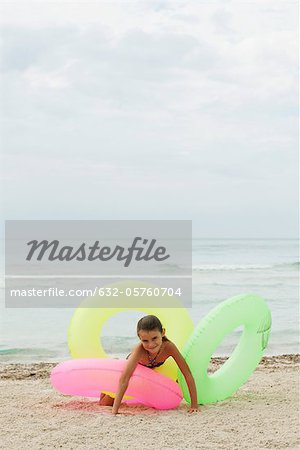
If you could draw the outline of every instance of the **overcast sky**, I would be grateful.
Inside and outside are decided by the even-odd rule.
[[[195,237],[295,237],[297,233],[297,27],[297,2],[289,1],[159,1],[71,1],[47,2],[41,0],[34,2],[1,1],[1,127],[2,185],[5,198],[2,214],[3,219],[193,219]]]

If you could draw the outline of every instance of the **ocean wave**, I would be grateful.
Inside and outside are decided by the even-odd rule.
[[[52,349],[52,350],[48,348],[36,348],[34,347],[16,348],[12,347],[14,348],[8,348],[0,349],[0,356],[3,354],[29,354],[36,353],[36,354],[41,353],[48,352],[46,353],[52,354],[57,353],[57,349]]]
[[[291,264],[294,266],[299,267],[300,265],[300,261],[297,261]]]
[[[300,266],[300,261],[296,261],[292,262],[271,264],[243,264],[239,263],[235,264],[196,264],[192,265],[192,271],[194,272],[227,271],[251,271],[271,269],[289,270],[298,270]],[[190,271],[190,267],[174,263],[170,264],[166,263],[159,266],[158,269],[158,274],[164,273],[172,275],[175,273],[183,274],[181,273]],[[0,278],[0,289],[4,289],[5,285],[5,275],[1,273]]]
[[[0,362],[15,361],[40,361],[53,360],[57,359],[58,355],[61,356],[67,356],[65,351],[57,350],[59,349],[39,348],[30,347],[24,348],[17,347],[8,348],[0,349]]]
[[[217,282],[219,281],[208,283],[201,283],[200,288],[207,288],[222,287],[229,288],[227,287],[240,289],[243,291],[248,290],[252,290],[256,288],[282,288],[280,287],[289,288],[298,288],[297,280],[295,281],[294,277],[290,280],[291,279],[286,280],[285,277],[283,282],[262,277],[261,281],[257,280],[255,282],[251,280],[248,281],[246,280],[240,283],[233,282],[232,279],[227,282]]]
[[[239,270],[243,271],[247,270],[252,271],[266,269],[298,269],[300,266],[300,262],[287,262],[289,263],[275,264],[211,264],[197,265],[193,265],[193,272],[210,271],[239,271]]]
[[[207,271],[224,271],[243,270],[252,270],[269,269],[273,267],[272,265],[260,264],[262,265],[252,264],[208,264],[206,265],[195,265],[193,266],[193,270],[194,272]]]

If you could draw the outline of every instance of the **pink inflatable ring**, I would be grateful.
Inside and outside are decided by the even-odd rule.
[[[127,361],[106,358],[104,359],[76,359],[63,362],[57,365],[51,372],[51,383],[56,390],[67,395],[75,395],[87,397],[100,397],[100,393],[104,391],[109,392],[116,392],[118,388],[118,383]],[[163,410],[176,408],[182,399],[182,393],[178,384],[171,379],[163,375],[148,368],[138,365],[130,379],[125,395],[133,397],[133,399],[125,400],[126,403],[140,403],[153,408]]]

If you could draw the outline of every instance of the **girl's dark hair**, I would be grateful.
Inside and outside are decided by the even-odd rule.
[[[151,331],[158,330],[161,334],[163,331],[163,327],[161,322],[156,316],[152,315],[148,315],[143,317],[138,321],[137,326],[137,332],[138,336],[141,330],[146,331]],[[163,339],[164,341],[168,341],[167,337],[163,335]]]

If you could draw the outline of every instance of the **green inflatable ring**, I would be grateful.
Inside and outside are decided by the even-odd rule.
[[[238,390],[241,385],[246,382],[260,361],[264,350],[267,346],[271,325],[271,313],[265,301],[260,297],[254,294],[242,294],[229,299],[223,302],[211,311],[198,325],[189,339],[182,353],[194,377],[197,388],[198,404],[208,404],[226,399]],[[212,355],[225,337],[241,325],[245,325],[240,341],[231,355],[221,368],[211,375],[206,372]],[[190,402],[190,398],[187,386],[180,371],[178,377],[185,401]]]

